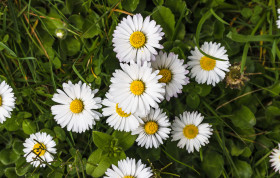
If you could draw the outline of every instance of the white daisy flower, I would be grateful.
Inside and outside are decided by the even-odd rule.
[[[136,130],[132,131],[131,135],[135,135],[139,134],[136,140],[141,147],[145,147],[146,149],[154,147],[154,148],[158,148],[160,146],[159,145],[163,144],[163,140],[166,140],[169,136],[171,129],[167,127],[171,125],[165,112],[162,111],[162,109],[151,109],[149,114],[145,117],[141,119],[143,119],[144,123],[139,126]]]
[[[164,83],[166,83],[166,90],[165,97],[168,102],[172,96],[173,98],[173,96],[177,97],[177,94],[182,92],[183,85],[185,85],[189,83],[189,78],[185,76],[190,72],[186,69],[187,67],[186,63],[185,65],[183,60],[178,59],[178,55],[177,55],[173,53],[172,52],[167,55],[168,54],[161,51],[160,50],[159,55],[156,56],[156,60],[151,62],[151,65],[154,70],[160,70],[159,74],[157,75],[162,75],[162,77],[159,81],[159,82]]]
[[[63,91],[57,88],[57,93],[54,94],[52,100],[60,104],[51,107],[52,114],[55,115],[54,119],[59,123],[63,129],[67,125],[67,130],[80,133],[93,128],[92,127],[96,123],[95,121],[100,119],[102,115],[95,110],[101,108],[101,97],[94,97],[98,90],[98,89],[93,90],[85,83],[80,82],[76,84],[72,84],[71,80],[68,83],[63,83]]]
[[[195,77],[195,80],[200,84],[207,83],[207,85],[211,85],[215,86],[217,82],[218,83],[225,78],[225,71],[227,72],[230,65],[228,57],[229,56],[225,53],[227,52],[223,46],[222,48],[220,43],[213,42],[207,43],[209,42],[203,42],[205,43],[201,46],[201,50],[208,54],[217,58],[227,60],[225,61],[215,60],[207,57],[202,54],[198,49],[197,47],[194,48],[196,49],[191,51],[192,56],[187,57],[191,60],[187,63],[191,69],[191,77]]]
[[[38,167],[40,164],[40,167],[44,167],[46,166],[45,162],[49,163],[50,165],[53,160],[53,155],[51,155],[56,153],[56,147],[55,149],[56,144],[53,140],[53,137],[43,132],[42,133],[38,132],[39,133],[31,134],[29,138],[26,139],[24,144],[23,144],[25,148],[23,150],[25,154],[24,157],[26,157],[26,161],[30,163],[35,167]]]
[[[194,152],[194,147],[198,152],[200,148],[200,147],[205,145],[209,143],[209,139],[212,134],[213,129],[210,127],[212,126],[207,123],[205,123],[201,124],[204,118],[200,113],[196,112],[189,112],[185,111],[181,116],[180,114],[180,118],[176,117],[172,125],[172,141],[175,141],[180,140],[177,145],[179,148],[183,148],[186,146],[188,153],[193,152]]]
[[[280,174],[280,144],[278,144],[278,149],[273,149],[273,150],[270,156],[271,159],[269,160],[271,163],[271,168],[272,166],[275,172],[279,172]]]
[[[4,123],[2,122],[6,121],[6,118],[10,118],[11,116],[11,112],[15,107],[15,100],[16,98],[14,96],[13,90],[4,80],[0,85],[0,123]]]
[[[276,22],[277,25],[280,30],[280,9],[277,10],[279,15],[278,18],[278,20]]]
[[[139,116],[145,116],[149,113],[150,107],[159,108],[157,103],[161,102],[164,98],[165,88],[164,90],[165,83],[159,83],[158,81],[161,77],[160,75],[156,75],[160,72],[157,70],[153,72],[151,67],[148,66],[147,62],[144,62],[142,66],[138,65],[131,61],[130,65],[120,63],[122,70],[117,69],[113,74],[113,76],[111,79],[112,84],[110,85],[110,89],[109,91],[113,98],[115,103],[118,103],[118,105],[124,112],[129,113],[134,113]]]
[[[137,14],[132,17],[128,16],[121,21],[118,25],[114,31],[113,38],[113,42],[114,50],[117,54],[117,58],[122,62],[130,62],[131,60],[135,61],[146,61],[155,60],[155,55],[159,54],[154,48],[163,49],[163,46],[159,44],[159,42],[164,34],[160,25],[156,25],[156,23],[154,20],[150,21],[150,16],[146,17],[144,21],[141,14]]]
[[[153,174],[151,168],[146,166],[146,165],[141,163],[141,160],[139,160],[136,164],[136,160],[131,158],[128,158],[118,161],[118,167],[114,165],[112,165],[112,169],[110,168],[109,167],[105,173],[107,175],[103,177],[105,178],[149,178],[153,176]]]
[[[118,105],[118,103],[113,102],[113,100],[112,96],[108,93],[106,95],[107,98],[102,101],[102,104],[107,107],[102,109],[103,113],[102,112],[103,116],[109,116],[106,121],[106,123],[108,123],[110,127],[112,127],[116,130],[129,132],[138,128],[139,124],[139,123],[143,123],[142,119],[137,116],[137,115],[130,113],[125,113]]]

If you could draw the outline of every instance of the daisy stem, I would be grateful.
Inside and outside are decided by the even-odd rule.
[[[180,161],[179,161],[173,157],[163,149],[161,149],[167,156],[176,162],[185,166],[193,170],[198,174],[200,175],[200,174],[196,169],[191,166],[184,163]]]

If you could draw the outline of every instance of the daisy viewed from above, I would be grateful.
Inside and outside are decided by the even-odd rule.
[[[280,8],[276,11],[278,11],[278,20],[276,22],[278,28],[280,29]]]
[[[101,108],[101,97],[95,97],[95,95],[98,91],[98,89],[93,90],[85,83],[80,82],[76,84],[72,84],[69,80],[68,83],[63,83],[63,91],[57,88],[57,93],[54,94],[52,100],[60,104],[51,107],[52,114],[56,116],[54,118],[60,126],[63,128],[67,126],[67,130],[80,133],[85,131],[91,129],[94,124],[95,126],[95,121],[100,119],[102,115],[95,110]]]
[[[180,114],[180,118],[176,117],[172,125],[172,141],[176,141],[179,140],[178,144],[176,145],[180,148],[184,148],[186,145],[186,151],[187,149],[188,153],[194,152],[194,149],[198,151],[199,151],[200,147],[205,145],[209,143],[209,139],[212,134],[213,129],[210,127],[212,126],[207,123],[205,123],[201,124],[204,118],[200,113],[196,112],[189,112],[185,111],[181,116]]]
[[[50,165],[53,160],[53,155],[51,155],[56,153],[56,147],[55,149],[56,144],[53,140],[53,137],[43,132],[42,133],[38,132],[39,133],[31,134],[29,138],[26,139],[24,144],[23,144],[25,148],[23,150],[25,154],[24,153],[24,157],[26,157],[26,161],[30,163],[35,167],[38,167],[40,164],[40,167],[44,167],[47,165],[43,162],[47,162]]]
[[[13,90],[4,80],[0,85],[0,123],[4,123],[2,122],[6,121],[6,118],[10,118],[11,116],[11,112],[15,107],[15,99],[14,95]]]
[[[116,130],[129,132],[138,128],[139,124],[139,123],[143,123],[142,119],[140,118],[136,115],[132,113],[125,113],[118,105],[118,103],[113,102],[113,100],[112,96],[108,93],[106,93],[106,99],[103,100],[102,103],[106,107],[102,109],[103,113],[102,112],[103,116],[109,116],[106,121],[106,123],[108,123],[110,127],[112,127]]]
[[[112,165],[112,169],[110,168],[109,167],[105,173],[105,174],[104,178],[151,178],[153,175],[151,168],[146,166],[146,165],[141,163],[141,160],[139,160],[136,164],[136,160],[131,158],[127,158],[119,161],[118,162],[118,166]]]
[[[146,17],[144,21],[141,14],[137,14],[133,16],[128,16],[125,18],[123,18],[114,31],[113,36],[113,42],[114,50],[117,54],[117,58],[122,62],[128,63],[132,60],[136,62],[137,61],[146,61],[155,60],[155,55],[159,54],[154,48],[163,49],[163,46],[159,44],[159,42],[164,34],[159,24],[158,26],[154,20],[150,21],[150,16]]]
[[[273,149],[273,150],[270,156],[270,160],[269,160],[271,163],[271,168],[272,166],[274,170],[280,174],[280,144],[278,144],[278,149]]]
[[[151,65],[154,70],[158,70],[160,71],[158,75],[162,75],[162,78],[158,80],[160,81],[158,82],[165,83],[166,83],[166,89],[165,98],[169,101],[171,97],[177,97],[177,94],[182,92],[183,85],[185,85],[189,83],[189,78],[185,76],[190,72],[186,69],[187,67],[186,63],[185,65],[183,60],[178,59],[178,55],[177,55],[173,53],[172,52],[167,55],[167,53],[163,53],[161,50],[157,56],[156,55],[156,60],[151,62]]]
[[[130,64],[121,64],[120,63],[122,70],[117,69],[113,74],[113,76],[111,79],[112,85],[111,83],[109,92],[114,100],[115,103],[118,103],[118,107],[122,108],[125,113],[134,113],[139,116],[146,116],[149,112],[151,107],[158,108],[158,103],[164,99],[165,89],[164,90],[165,83],[159,83],[158,81],[162,76],[158,75],[159,71],[157,70],[153,72],[151,67],[148,66],[147,62],[144,62],[142,66],[137,65],[132,60]]]
[[[158,148],[160,146],[159,145],[163,144],[163,140],[166,140],[169,136],[171,129],[168,127],[171,125],[166,114],[160,109],[151,109],[149,114],[145,117],[141,119],[143,119],[144,123],[139,126],[136,130],[132,131],[131,135],[135,135],[139,134],[136,140],[141,147],[145,147],[146,149],[154,147],[154,148]]]
[[[195,77],[196,82],[200,84],[207,83],[207,85],[211,85],[215,86],[218,83],[225,78],[225,72],[229,71],[229,69],[228,69],[230,65],[228,57],[229,56],[225,53],[227,52],[223,46],[222,48],[220,43],[212,42],[203,42],[205,43],[201,46],[201,50],[207,54],[215,57],[221,59],[225,60],[224,61],[212,59],[205,56],[199,51],[197,47],[195,47],[195,50],[190,51],[192,55],[187,58],[191,60],[187,63],[191,69],[190,73],[191,77]]]

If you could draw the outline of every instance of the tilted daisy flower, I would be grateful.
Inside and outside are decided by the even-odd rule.
[[[195,47],[195,50],[190,51],[192,55],[187,58],[191,60],[187,63],[191,69],[190,73],[191,77],[195,77],[196,82],[200,84],[207,83],[207,85],[211,85],[215,86],[217,82],[218,83],[225,78],[225,72],[229,71],[229,69],[228,69],[230,65],[228,57],[229,56],[225,53],[227,52],[223,46],[222,48],[220,43],[212,42],[203,42],[205,43],[201,46],[201,50],[207,54],[215,57],[221,59],[225,60],[226,61],[217,60],[209,58],[205,56],[199,51],[197,47]]]
[[[15,99],[14,95],[13,90],[4,80],[0,85],[0,123],[4,123],[2,122],[6,121],[6,118],[10,118],[11,116],[11,112],[15,107]]]
[[[52,163],[54,157],[51,155],[56,153],[56,147],[55,149],[56,144],[53,140],[53,137],[43,132],[42,133],[38,132],[34,134],[31,134],[29,138],[26,139],[24,144],[23,144],[25,148],[23,150],[25,154],[24,153],[24,157],[26,157],[26,161],[30,163],[35,167],[38,167],[40,164],[40,167],[45,167],[46,165],[45,163],[51,164]]]
[[[154,20],[150,21],[150,16],[146,17],[144,21],[141,14],[137,14],[133,16],[128,16],[121,21],[118,25],[114,31],[113,36],[113,42],[114,50],[117,54],[117,58],[122,62],[130,62],[131,60],[135,61],[146,61],[155,60],[155,55],[159,54],[154,48],[163,49],[163,46],[159,44],[159,42],[164,34],[159,24],[158,26]]]
[[[277,25],[280,30],[280,9],[276,10],[278,11],[278,16],[279,14],[278,19],[276,22]]]
[[[196,112],[189,112],[185,111],[181,116],[180,114],[180,118],[176,117],[172,125],[172,141],[176,141],[179,140],[178,144],[176,145],[180,148],[184,148],[186,146],[188,153],[193,152],[194,152],[194,147],[198,152],[200,148],[200,147],[205,145],[209,143],[209,139],[212,134],[213,129],[210,127],[212,126],[207,123],[205,123],[201,124],[204,118],[200,113]]]
[[[122,70],[117,69],[113,74],[113,76],[111,79],[112,84],[110,85],[110,89],[109,91],[113,98],[115,103],[118,103],[118,105],[124,112],[129,113],[134,113],[139,116],[146,116],[149,112],[151,107],[158,108],[158,103],[164,99],[165,89],[164,90],[165,83],[159,83],[158,81],[162,76],[158,75],[158,70],[153,72],[151,67],[148,66],[147,62],[144,62],[142,66],[135,64],[133,61],[129,64],[120,64],[122,69]]]
[[[136,130],[132,131],[131,135],[135,135],[139,134],[136,140],[141,147],[145,147],[146,149],[154,147],[154,148],[158,148],[160,146],[159,145],[163,144],[163,140],[166,140],[169,136],[171,129],[167,127],[171,125],[165,112],[162,111],[162,109],[151,109],[149,114],[145,117],[141,119],[143,119],[144,123],[139,126]]]
[[[142,119],[137,116],[137,115],[130,113],[125,113],[118,105],[118,103],[115,103],[113,100],[112,96],[108,93],[106,93],[106,99],[103,100],[102,103],[106,107],[102,109],[103,113],[102,112],[103,116],[109,116],[106,121],[106,123],[107,123],[116,130],[129,132],[138,128],[139,124],[139,123],[143,123]]]
[[[270,156],[270,160],[269,160],[271,163],[271,168],[272,166],[275,171],[276,172],[280,173],[280,144],[278,144],[278,149],[273,149],[273,150]]]
[[[63,128],[67,126],[67,130],[80,133],[93,128],[92,127],[96,123],[95,121],[100,119],[102,115],[95,110],[101,108],[101,97],[94,97],[98,90],[98,89],[93,90],[85,83],[80,82],[76,84],[72,84],[71,80],[68,83],[63,83],[63,91],[57,88],[57,93],[54,94],[52,100],[60,104],[51,107],[52,114],[56,116],[54,118],[60,126]]]
[[[160,70],[159,74],[157,75],[162,75],[162,78],[158,80],[160,81],[158,82],[165,83],[166,83],[166,89],[165,98],[169,101],[171,97],[177,97],[177,94],[182,92],[183,85],[185,85],[189,83],[189,78],[185,76],[190,72],[186,69],[187,67],[186,63],[185,65],[183,60],[178,59],[178,55],[177,55],[173,53],[172,52],[167,55],[167,53],[163,53],[161,50],[157,56],[156,55],[156,60],[151,62],[151,65],[154,70]]]
[[[118,166],[112,165],[112,169],[110,168],[109,167],[105,173],[105,174],[104,178],[149,178],[153,176],[153,174],[151,168],[146,166],[146,165],[141,163],[141,160],[139,160],[136,164],[136,160],[131,158],[128,158],[118,161]]]

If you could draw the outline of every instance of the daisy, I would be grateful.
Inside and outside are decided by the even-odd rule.
[[[185,65],[183,60],[178,59],[178,55],[176,55],[172,52],[167,55],[168,54],[161,51],[160,50],[159,55],[156,56],[156,60],[151,62],[151,65],[154,70],[160,70],[159,74],[157,75],[162,75],[162,77],[159,81],[159,82],[164,83],[166,83],[166,91],[165,98],[169,101],[171,96],[172,98],[173,96],[177,97],[177,94],[182,92],[183,85],[185,85],[189,83],[189,78],[185,76],[190,72],[186,69],[187,67],[186,63]]]
[[[146,117],[142,118],[144,122],[143,124],[140,124],[140,126],[130,134],[134,135],[139,134],[136,140],[141,147],[145,146],[146,149],[154,147],[154,148],[158,148],[160,144],[163,144],[163,140],[166,140],[169,136],[171,128],[167,128],[171,125],[166,114],[161,109],[157,109],[155,110],[151,109],[149,114]]]
[[[201,124],[204,118],[201,114],[197,112],[193,112],[191,113],[186,111],[181,116],[180,114],[180,118],[176,117],[172,125],[172,141],[175,141],[180,140],[177,145],[179,148],[183,148],[186,146],[188,153],[193,152],[194,152],[194,147],[198,152],[200,148],[200,147],[205,145],[209,143],[209,138],[212,133],[213,129],[210,127],[212,126],[207,123],[205,123]]]
[[[53,140],[53,137],[43,132],[42,133],[38,132],[39,133],[31,134],[30,137],[26,139],[24,144],[23,144],[25,148],[23,150],[25,154],[24,157],[26,157],[26,161],[31,163],[34,167],[38,167],[40,164],[40,167],[44,167],[47,165],[43,162],[47,162],[50,165],[53,160],[53,155],[51,155],[56,153],[56,147],[55,149],[56,144]]]
[[[57,91],[53,96],[52,100],[60,104],[51,107],[52,114],[56,116],[54,118],[60,126],[63,128],[67,126],[67,130],[80,133],[93,128],[91,127],[95,124],[95,120],[99,120],[102,115],[95,110],[101,108],[101,97],[94,97],[98,90],[99,89],[91,90],[90,86],[89,86],[84,83],[80,82],[76,84],[72,84],[70,80],[68,83],[63,83],[63,91],[59,89]]]
[[[4,123],[2,122],[6,121],[6,118],[10,118],[11,116],[11,112],[15,107],[15,99],[14,95],[13,90],[4,80],[0,85],[0,123]]]
[[[205,43],[201,46],[201,50],[208,54],[217,58],[225,60],[225,61],[216,60],[209,58],[205,56],[199,51],[197,47],[194,48],[196,49],[191,51],[192,56],[187,57],[191,60],[187,63],[191,69],[191,77],[195,77],[195,80],[200,84],[207,83],[207,85],[211,85],[215,86],[217,82],[218,83],[225,78],[225,71],[227,72],[230,65],[228,57],[229,56],[225,53],[227,52],[223,46],[222,48],[220,43],[213,42],[207,43],[209,42],[203,42]]]
[[[131,60],[135,61],[146,61],[155,60],[155,55],[157,55],[155,48],[163,49],[163,46],[159,44],[159,42],[164,34],[159,24],[158,26],[154,20],[150,21],[150,16],[146,17],[144,21],[141,14],[137,14],[132,17],[128,16],[121,21],[118,25],[114,31],[113,36],[113,42],[114,50],[117,54],[117,58],[122,62],[130,62]]]
[[[153,174],[151,168],[146,166],[146,165],[141,163],[141,160],[139,160],[136,164],[136,160],[131,158],[128,158],[118,161],[118,167],[114,165],[112,165],[112,169],[110,168],[109,167],[105,173],[107,175],[103,177],[105,178],[149,178],[153,176]]]
[[[278,144],[278,149],[273,149],[273,151],[271,155],[270,156],[271,159],[269,160],[271,163],[271,165],[275,171],[275,172],[279,172],[280,174],[280,144]]]
[[[279,15],[278,18],[278,20],[276,22],[277,25],[280,30],[280,9],[277,10]]]
[[[107,98],[102,101],[102,104],[107,107],[102,109],[103,113],[102,112],[103,116],[109,116],[106,121],[106,123],[108,123],[110,127],[112,127],[116,130],[129,132],[138,128],[139,124],[139,123],[143,123],[142,119],[140,118],[136,115],[132,113],[125,113],[122,109],[122,108],[118,106],[118,103],[113,102],[113,100],[112,96],[108,93],[106,95]]]
[[[113,76],[111,79],[112,84],[110,85],[110,89],[109,91],[113,98],[115,103],[118,103],[118,107],[122,108],[123,111],[127,113],[134,113],[140,116],[145,116],[149,113],[150,107],[159,108],[157,103],[161,102],[164,98],[165,88],[164,90],[165,83],[159,83],[158,81],[162,76],[158,75],[159,71],[157,70],[153,72],[151,67],[148,66],[147,62],[144,62],[142,66],[138,65],[131,61],[130,65],[120,63],[122,70],[117,69],[113,74]]]

